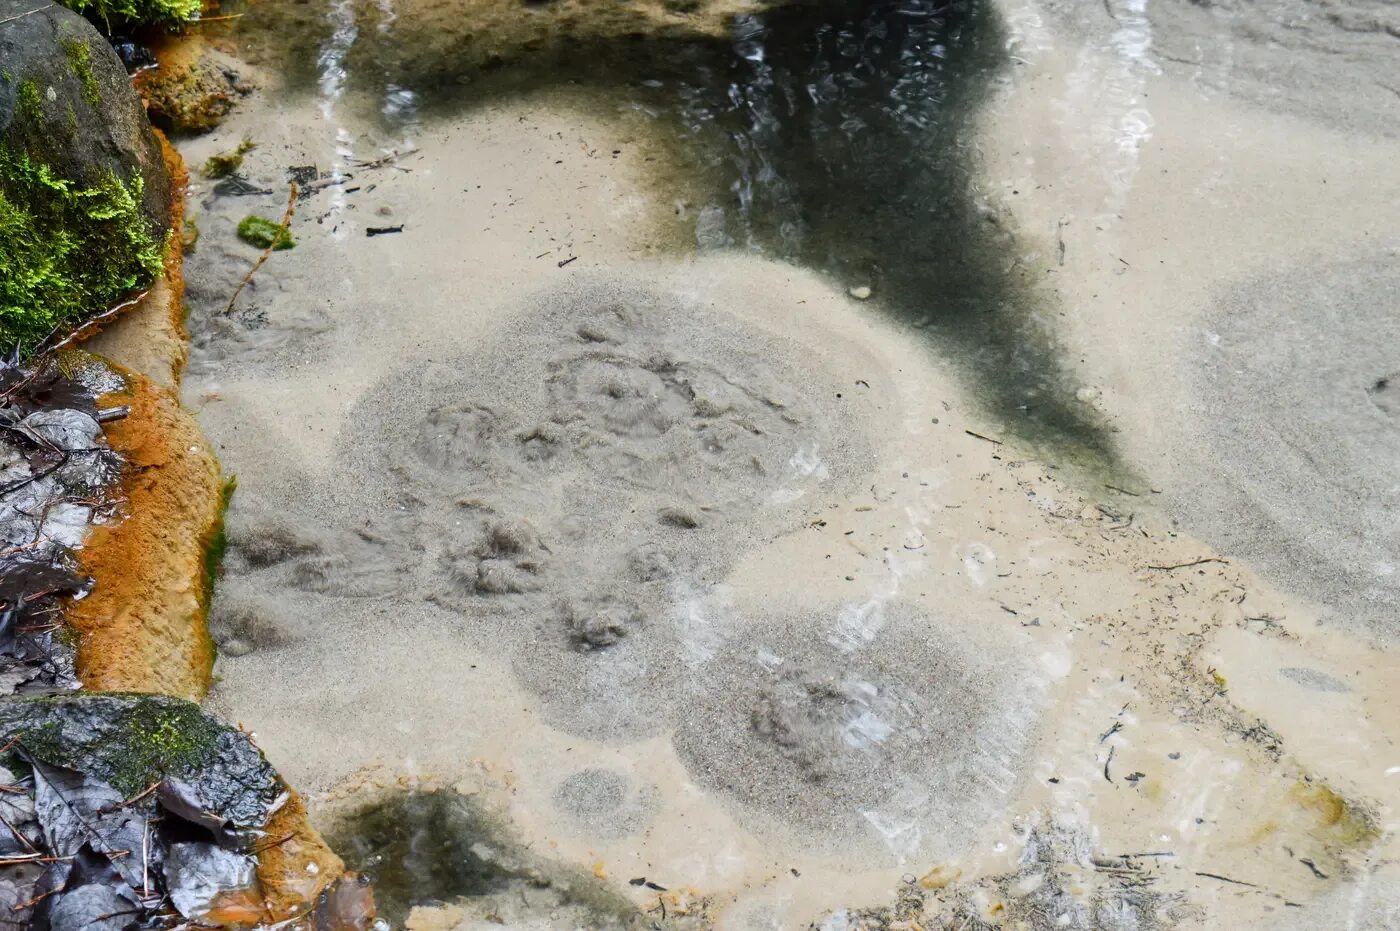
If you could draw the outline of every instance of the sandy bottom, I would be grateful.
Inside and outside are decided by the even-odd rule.
[[[588,871],[622,900],[735,928],[850,924],[856,907],[907,904],[996,922],[1071,912],[1073,928],[1388,928],[1395,918],[1395,587],[1396,535],[1373,500],[1394,494],[1395,445],[1393,220],[1395,147],[1252,112],[1124,56],[1122,42],[1065,46],[1033,7],[1007,9],[1021,66],[985,119],[986,190],[1011,208],[1066,315],[1062,334],[1088,404],[1110,415],[1147,488],[1090,488],[1004,444],[921,339],[812,273],[750,255],[668,258],[653,245],[676,241],[675,209],[647,186],[656,150],[635,123],[542,97],[414,127],[411,139],[385,137],[353,119],[334,93],[302,101],[261,94],[219,131],[183,147],[191,164],[253,136],[246,178],[266,194],[190,193],[202,239],[187,268],[194,345],[184,395],[239,486],[213,622],[222,649],[213,706],[246,725],[327,826],[360,801],[410,786],[449,787],[500,815],[521,850]],[[298,248],[275,255],[227,313],[228,298],[259,252],[232,235],[245,214],[281,215],[290,167],[350,175],[341,185],[312,183],[292,225]],[[468,927],[484,913],[469,901],[414,912],[414,927]],[[579,917],[552,900],[511,919],[523,927],[571,926]],[[413,154],[367,166],[391,148]]]

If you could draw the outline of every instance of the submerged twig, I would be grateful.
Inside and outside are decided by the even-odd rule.
[[[1155,570],[1166,571],[1197,566],[1210,563],[1228,564],[1226,559],[1216,557],[1203,557],[1190,561],[1176,564],[1166,565],[1149,565],[1147,568]]]
[[[1244,881],[1237,880],[1223,875],[1206,872],[1197,871],[1194,875],[1209,878],[1228,883],[1257,889],[1261,887],[1256,884]]]
[[[357,168],[370,169],[380,167],[398,159],[418,152],[419,148],[412,148],[402,152],[394,152],[375,160],[367,162],[354,159],[350,160]]]
[[[30,10],[24,12],[4,19],[0,19],[0,25],[2,25],[40,12],[45,8],[41,7]]]
[[[281,235],[272,237],[271,242],[237,287],[222,315],[226,316],[232,313],[236,301],[241,292],[274,251],[281,240]],[[293,180],[290,184],[289,197],[287,207],[279,226],[281,233],[287,232],[295,210],[298,191],[298,185]]]

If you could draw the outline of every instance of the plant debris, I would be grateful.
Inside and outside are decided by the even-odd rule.
[[[257,143],[245,137],[232,152],[217,154],[208,158],[203,165],[202,171],[205,176],[212,179],[220,179],[229,177],[235,174],[241,167],[246,155],[257,147]]]
[[[91,524],[112,507],[107,493],[120,474],[121,460],[105,443],[100,420],[121,415],[120,409],[100,413],[95,404],[96,389],[65,372],[59,358],[50,356],[29,367],[13,361],[0,364],[0,695],[73,689],[79,686],[74,674],[74,649],[60,617],[62,599],[84,595],[88,582],[78,576],[74,550],[80,546]]]
[[[295,242],[288,229],[284,226],[276,222],[257,215],[249,215],[238,224],[237,231],[239,238],[256,247],[280,251],[295,248]]]

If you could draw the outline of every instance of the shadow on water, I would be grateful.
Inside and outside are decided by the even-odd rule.
[[[1047,318],[1057,315],[1054,299],[1035,289],[1035,272],[1019,263],[1015,237],[975,192],[977,161],[973,120],[1006,61],[1003,27],[986,0],[818,0],[736,19],[730,37],[658,35],[534,41],[511,57],[485,56],[468,42],[439,44],[433,53],[414,43],[406,16],[396,32],[375,27],[377,12],[367,4],[344,58],[348,80],[378,80],[380,96],[411,87],[425,119],[523,93],[573,86],[606,94],[670,128],[672,146],[689,172],[708,186],[710,202],[699,211],[695,237],[700,248],[742,248],[789,260],[831,275],[840,286],[872,286],[878,305],[931,335],[933,347],[961,371],[987,414],[1051,459],[1102,473],[1119,470],[1109,429],[1090,407],[1078,401]]]

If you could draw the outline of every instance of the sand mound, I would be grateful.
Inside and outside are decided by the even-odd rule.
[[[1400,277],[1392,259],[1382,258],[1335,267],[1300,271],[1245,284],[1225,298],[1207,324],[1194,382],[1204,414],[1192,420],[1207,432],[1198,472],[1189,478],[1173,504],[1206,537],[1267,569],[1318,603],[1335,608],[1340,618],[1394,637],[1400,630],[1400,595],[1394,582],[1400,566],[1400,534],[1390,514],[1400,483],[1400,433],[1390,402],[1392,375],[1400,366]]]
[[[875,833],[895,852],[957,848],[1005,803],[1038,704],[1029,670],[1001,632],[996,639],[976,637],[898,607],[876,607],[865,617],[867,636],[851,639],[839,606],[825,616],[781,618],[744,627],[707,666],[699,700],[681,720],[675,743],[697,780],[848,850],[858,837]]]

